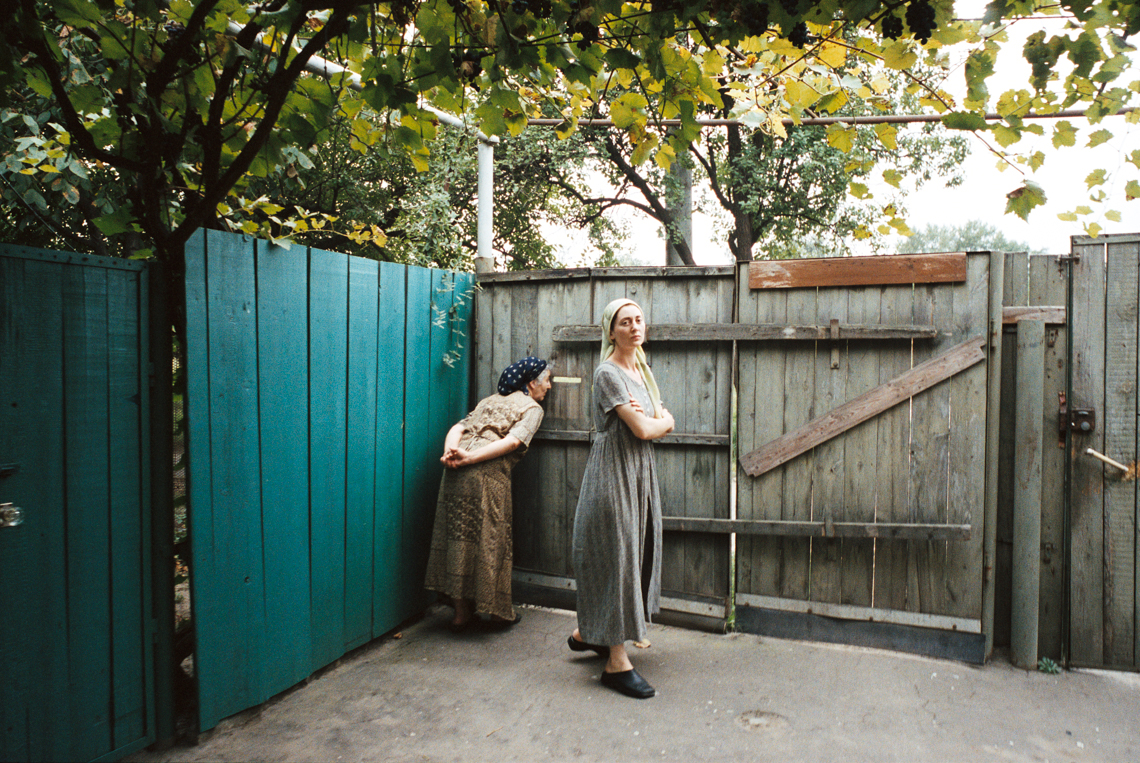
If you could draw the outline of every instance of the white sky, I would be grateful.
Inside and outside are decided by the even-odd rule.
[[[999,172],[999,159],[979,140],[970,136],[971,154],[963,165],[964,183],[953,190],[933,181],[908,197],[908,224],[915,230],[928,224],[955,225],[976,219],[993,225],[1013,240],[1027,243],[1032,249],[1053,253],[1068,253],[1070,236],[1085,234],[1084,222],[1098,222],[1104,233],[1140,233],[1140,200],[1124,201],[1124,180],[1140,176],[1135,167],[1124,163],[1126,154],[1140,147],[1140,125],[1129,125],[1123,117],[1111,117],[1090,130],[1085,119],[1069,119],[1078,130],[1076,145],[1059,150],[1052,147],[1053,126],[1058,120],[1033,120],[1044,127],[1045,136],[1028,136],[1010,149],[1027,155],[1039,149],[1048,156],[1044,166],[1030,177],[1044,188],[1048,202],[1030,213],[1028,221],[1005,213],[1006,194],[1022,185],[1024,177],[1011,167]],[[1062,20],[1026,20],[1012,26],[990,83],[991,103],[1005,90],[1026,88],[1028,68],[1021,58],[1022,40],[1039,28],[1057,28]],[[666,261],[659,225],[632,209],[621,217],[634,229],[629,256],[643,264],[660,265]],[[727,218],[715,219],[696,213],[693,220],[694,252],[698,264],[727,264],[732,261],[725,245],[713,234],[731,223]],[[1107,170],[1111,182],[1103,186],[1109,198],[1103,206],[1090,202],[1085,177],[1098,167]],[[957,67],[943,86],[958,98],[965,91],[964,68]],[[1094,149],[1085,148],[1091,131],[1105,127],[1116,135],[1113,140]],[[980,17],[985,0],[967,0],[955,4],[961,17]],[[1072,222],[1058,220],[1057,214],[1074,210],[1078,205],[1092,206],[1094,213]],[[570,265],[578,264],[571,251],[581,245],[563,236],[567,249],[562,258]],[[1140,62],[1118,80],[1126,83],[1140,78]],[[1111,208],[1123,215],[1120,224],[1107,220],[1102,215]]]

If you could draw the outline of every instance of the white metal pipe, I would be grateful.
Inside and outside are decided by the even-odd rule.
[[[493,244],[493,185],[494,147],[491,143],[480,141],[477,147],[478,167],[478,176],[477,195],[478,201],[476,273],[489,272],[494,271]]]

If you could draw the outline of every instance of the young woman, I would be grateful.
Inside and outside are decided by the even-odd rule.
[[[633,300],[621,299],[609,303],[602,316],[602,359],[592,379],[593,415],[597,437],[591,447],[576,512],[573,535],[573,558],[577,579],[577,628],[567,642],[572,651],[592,650],[608,658],[601,683],[627,696],[644,699],[656,694],[652,686],[633,668],[623,642],[645,640],[647,619],[660,610],[662,514],[652,441],[674,430],[674,420],[661,403],[659,391],[643,351],[647,327],[642,310]]]
[[[511,472],[524,455],[545,414],[539,403],[550,388],[550,367],[545,360],[529,356],[506,368],[499,379],[498,393],[482,400],[472,412],[448,431],[441,461],[446,468],[441,484],[424,587],[449,596],[456,612],[449,627],[458,633],[480,622],[477,613],[489,615],[494,623],[511,626],[519,619],[513,608],[511,582],[513,562]]]

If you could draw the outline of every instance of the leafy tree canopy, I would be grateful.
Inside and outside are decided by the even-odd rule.
[[[966,98],[958,103],[936,82],[914,78],[910,86],[923,107],[941,113],[947,127],[984,133],[1005,149],[1043,126],[1023,119],[1027,113],[1083,108],[1096,125],[1140,98],[1140,82],[1129,80],[1130,36],[1140,30],[1140,0],[1067,0],[1060,5],[994,0],[984,22],[956,21],[950,0],[656,0],[397,0],[385,4],[338,0],[13,0],[0,11],[6,34],[0,44],[0,77],[17,148],[5,161],[44,185],[45,178],[72,204],[84,204],[85,173],[105,172],[123,184],[125,203],[100,205],[92,193],[85,214],[93,232],[138,243],[136,251],[179,260],[182,245],[195,229],[227,219],[273,218],[282,210],[249,192],[254,180],[290,170],[300,151],[325,139],[335,120],[351,123],[352,146],[403,156],[422,170],[440,126],[434,109],[474,114],[479,129],[491,136],[517,135],[545,109],[560,114],[559,136],[570,136],[583,118],[608,117],[625,134],[635,166],[650,161],[667,168],[698,137],[700,119],[732,102],[729,117],[778,137],[804,117],[839,113],[853,94],[874,94],[880,67],[907,74],[921,61],[940,67],[951,44],[969,45]],[[1023,52],[1032,69],[1026,88],[991,95],[988,86],[1004,36],[997,21],[1040,13],[1069,15],[1071,23],[1056,35],[1034,34]],[[1009,211],[1024,216],[1044,199],[1044,190],[1029,181],[1010,197]],[[327,216],[302,214],[287,221],[296,230],[333,224]],[[379,227],[344,231],[345,235],[383,240]],[[652,127],[662,119],[677,121],[667,135]],[[20,191],[26,204],[38,204],[30,186]],[[1032,169],[1045,159],[1035,154],[1023,159]],[[1135,179],[1125,190],[1130,199],[1140,195]],[[1001,115],[997,122],[983,118],[991,108]]]
[[[1010,239],[994,225],[976,220],[972,220],[956,225],[944,225],[930,224],[915,230],[912,235],[899,241],[897,248],[898,253],[918,253],[980,251],[997,251],[1028,252],[1032,254],[1043,254],[1026,243]]]

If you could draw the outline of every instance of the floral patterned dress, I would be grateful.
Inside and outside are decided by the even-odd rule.
[[[543,418],[542,407],[521,390],[505,396],[494,394],[482,400],[462,422],[464,430],[459,446],[470,451],[513,434],[523,444],[508,454],[459,469],[445,469],[440,489],[424,587],[456,599],[472,600],[475,612],[510,620],[514,618],[511,583],[513,562],[511,472],[526,451]]]

